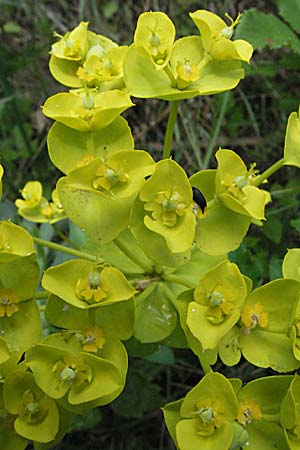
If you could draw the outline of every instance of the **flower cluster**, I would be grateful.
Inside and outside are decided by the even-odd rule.
[[[32,237],[22,228],[8,221],[0,222],[0,449],[23,450],[31,440],[37,450],[55,446],[68,430],[74,416],[111,402],[122,392],[126,379],[128,356],[122,341],[132,338],[142,344],[166,343],[171,346],[190,348],[198,358],[206,375],[185,397],[165,406],[164,415],[169,432],[179,450],[225,450],[277,448],[288,450],[300,447],[300,379],[298,375],[282,375],[258,379],[243,386],[240,379],[228,379],[210,368],[219,358],[227,367],[236,365],[242,356],[251,364],[283,373],[300,368],[300,255],[297,249],[290,250],[283,262],[283,277],[253,289],[251,281],[226,255],[239,246],[251,224],[262,225],[265,218],[265,207],[271,200],[270,193],[259,187],[276,169],[259,174],[254,162],[249,168],[234,151],[220,148],[216,153],[217,169],[202,170],[188,177],[185,171],[170,155],[170,119],[168,125],[163,159],[156,162],[147,151],[135,149],[130,127],[121,114],[134,105],[130,96],[171,100],[171,116],[179,100],[233,89],[244,76],[243,63],[250,63],[252,48],[248,41],[231,39],[241,14],[234,20],[227,15],[228,23],[209,11],[199,10],[189,14],[200,34],[176,39],[176,30],[170,18],[160,11],[140,14],[131,46],[121,46],[106,37],[88,30],[88,22],[83,22],[55,42],[51,49],[50,70],[55,79],[71,89],[46,99],[42,113],[55,121],[49,132],[47,144],[51,161],[63,173],[49,199],[45,199],[40,181],[28,181],[15,203],[21,217],[34,222],[55,222],[68,219],[82,230],[85,248],[75,249],[52,244],[76,258],[49,267],[44,272],[39,287],[40,271]],[[299,150],[300,136],[299,116],[294,112],[289,119],[283,158],[276,167],[286,164],[300,166]],[[37,300],[41,293],[47,297],[40,314]],[[42,319],[55,328],[42,331]],[[0,164],[0,196],[2,192],[3,169]]]

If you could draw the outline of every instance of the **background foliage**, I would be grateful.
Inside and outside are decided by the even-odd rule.
[[[53,189],[59,174],[49,161],[46,146],[47,133],[51,124],[41,113],[40,106],[47,98],[61,89],[51,77],[48,68],[48,55],[54,31],[63,34],[83,20],[90,21],[90,29],[107,36],[120,44],[130,44],[138,15],[148,9],[165,11],[175,21],[178,37],[196,30],[187,13],[203,7],[223,16],[226,11],[234,18],[238,11],[246,11],[237,31],[239,37],[249,40],[257,50],[246,77],[233,92],[202,98],[200,97],[182,102],[173,145],[174,157],[190,174],[206,167],[215,167],[214,153],[219,146],[235,150],[248,162],[255,161],[261,171],[281,156],[287,119],[290,112],[297,110],[300,96],[300,2],[296,0],[257,1],[215,0],[211,1],[165,0],[128,1],[112,0],[56,0],[0,0],[1,13],[0,24],[0,146],[1,162],[5,168],[3,200],[0,209],[0,219],[12,218],[20,222],[13,203],[25,181],[39,179],[43,184],[46,195]],[[112,405],[91,412],[87,417],[76,420],[72,431],[56,449],[111,450],[170,450],[174,448],[163,423],[160,407],[167,402],[181,397],[199,381],[201,374],[196,357],[188,350],[172,351],[167,347],[148,344],[142,346],[130,341],[127,345],[132,356],[125,391]],[[251,230],[240,248],[231,255],[232,261],[237,262],[242,272],[255,280],[256,286],[281,275],[281,263],[287,248],[298,247],[300,232],[299,203],[300,188],[298,171],[292,167],[287,167],[272,178],[272,203],[267,209],[267,217],[273,217],[264,227]],[[153,156],[161,154],[169,104],[164,101],[135,99],[136,106],[127,115],[138,149],[149,149]],[[240,376],[247,381],[273,372],[269,370],[254,368],[242,361],[237,370],[226,368],[226,376]],[[64,228],[64,223],[55,228],[47,224],[39,227],[22,221],[23,225],[39,236],[50,239]],[[41,266],[45,267],[55,257],[47,250],[39,250]],[[75,227],[71,232],[73,241],[80,240]],[[54,264],[63,262],[56,257]]]

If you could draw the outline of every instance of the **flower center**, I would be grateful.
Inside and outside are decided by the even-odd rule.
[[[41,394],[37,396],[30,390],[26,390],[23,394],[22,398],[22,402],[20,412],[20,416],[23,420],[29,424],[34,424],[38,423],[42,421],[46,415],[48,411],[47,401],[46,401],[45,395]]]
[[[99,350],[102,349],[106,341],[103,329],[97,325],[90,325],[84,329],[79,333],[78,334],[78,339],[82,341],[83,350],[87,352],[91,352],[95,353]]]
[[[88,275],[84,277],[79,278],[76,287],[76,294],[80,299],[85,301],[90,304],[97,303],[106,298],[108,294],[107,292],[108,288],[103,281],[99,272],[96,270],[88,273]]]
[[[223,413],[224,413],[224,409],[220,401],[218,400],[213,401],[208,399],[208,400],[199,401],[196,405],[196,410],[194,413],[195,416],[200,419],[198,425],[198,433],[201,435],[206,436],[210,435],[214,433],[215,429],[221,427],[225,419]]]
[[[19,297],[10,289],[3,288],[1,289],[0,290],[0,317],[6,317],[4,316],[10,317],[19,310],[17,303],[19,303]]]
[[[187,87],[193,82],[197,81],[200,77],[200,72],[197,66],[188,59],[185,59],[183,63],[179,62],[178,62],[176,67],[177,77],[177,81],[176,79],[178,89],[183,89]]]
[[[267,327],[268,323],[268,314],[265,310],[263,306],[259,304],[246,304],[242,312],[241,316],[241,320],[245,327],[243,330],[243,334],[247,335],[248,334],[259,325],[262,329],[263,328]]]
[[[251,399],[247,399],[249,400],[244,400],[240,402],[239,406],[239,410],[237,418],[238,422],[245,426],[249,424],[254,420],[260,420],[261,418],[261,411],[260,407],[256,402]]]
[[[100,190],[109,191],[114,187],[118,186],[119,187],[128,182],[129,178],[128,174],[124,172],[123,167],[112,167],[107,165],[101,161],[96,171],[96,177],[92,183],[94,189]]]
[[[57,361],[54,365],[52,369],[53,373],[57,376],[58,381],[61,383],[65,383],[74,384],[78,386],[91,382],[93,378],[93,374],[92,370],[89,366],[84,363],[83,357],[77,357],[72,355],[68,355],[62,360]]]
[[[172,190],[170,191],[164,191],[157,193],[155,199],[145,204],[144,209],[147,211],[152,211],[152,219],[160,221],[167,227],[172,227],[176,225],[178,218],[183,215],[186,205],[181,199],[180,194],[176,191]]]

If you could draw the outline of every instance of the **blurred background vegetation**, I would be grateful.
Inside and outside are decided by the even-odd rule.
[[[51,122],[42,115],[40,107],[49,96],[65,89],[52,79],[48,70],[48,55],[55,31],[61,35],[73,28],[82,20],[90,22],[90,29],[106,36],[123,45],[131,44],[138,15],[146,10],[163,11],[169,14],[175,24],[178,37],[198,33],[187,13],[204,8],[223,16],[226,11],[234,18],[240,12],[246,11],[237,32],[237,36],[249,39],[256,49],[251,67],[246,68],[247,76],[233,92],[183,101],[181,105],[173,142],[174,158],[191,174],[201,169],[215,166],[214,153],[219,146],[236,150],[248,164],[256,160],[258,170],[262,171],[282,156],[286,123],[290,113],[297,110],[300,97],[300,0],[211,0],[196,1],[180,0],[68,0],[0,0],[0,158],[5,170],[3,200],[0,207],[0,218],[17,220],[14,202],[26,181],[39,179],[42,183],[47,197],[60,175],[48,158],[46,140]],[[61,450],[168,450],[174,449],[164,425],[159,408],[168,401],[182,397],[200,378],[197,360],[190,352],[181,350],[172,351],[165,346],[148,345],[131,349],[131,361],[125,393],[111,405],[94,411],[85,418],[77,418],[72,431],[56,449]],[[256,285],[281,276],[281,265],[286,249],[299,246],[300,228],[299,206],[300,184],[299,170],[287,166],[273,177],[270,184],[273,202],[268,208],[267,217],[271,219],[262,227],[253,227],[240,248],[231,255],[231,259],[239,264],[240,270],[253,279]],[[149,150],[155,159],[160,157],[169,107],[167,101],[134,99],[136,106],[125,114],[131,126],[137,148]],[[271,372],[261,369],[254,369],[247,363],[241,363],[237,369],[226,369],[227,376],[240,376],[246,380]],[[50,225],[38,227],[30,226],[34,233],[50,238],[55,232]]]

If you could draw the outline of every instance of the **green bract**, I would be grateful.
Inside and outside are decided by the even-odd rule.
[[[37,345],[30,350],[27,354],[26,362],[32,371],[37,384],[48,396],[58,400],[65,408],[77,412],[85,412],[93,407],[103,405],[110,402],[119,395],[123,388],[125,380],[125,377],[114,364],[104,357],[99,357],[89,353],[83,352],[77,353],[73,351],[58,347],[57,344],[51,345],[51,339],[48,345],[47,340],[44,343]],[[126,374],[127,364],[126,352],[124,351],[124,367]]]
[[[291,382],[285,397],[281,405],[280,416],[280,423],[284,430],[285,436],[291,449],[295,450],[300,447],[300,431],[299,427],[300,421],[300,407],[299,403],[300,395],[300,379],[299,375],[295,374]]]
[[[300,363],[293,355],[292,342],[288,335],[292,324],[299,295],[299,283],[293,280],[275,280],[253,291],[247,298],[241,312],[241,316],[240,325],[235,327],[223,340],[219,350],[220,358],[228,365],[234,365],[239,361],[241,354],[251,363],[261,367],[271,367],[279,372],[285,372],[298,368]]]
[[[79,94],[71,93],[59,93],[49,98],[45,103],[43,107],[43,113],[47,116],[73,129],[81,131],[96,131],[106,127],[117,118],[118,115],[133,105],[127,93],[117,90],[112,91],[97,93],[85,91]]]
[[[20,227],[14,224],[9,221],[0,221],[0,263],[8,262],[12,261],[17,258],[27,256],[31,254],[34,258],[35,250],[32,238],[27,231]]]
[[[196,243],[203,252],[214,255],[223,254],[235,249],[239,246],[249,227],[251,219],[249,217],[236,213],[225,206],[216,197],[215,187],[216,179],[216,170],[203,170],[193,175],[190,179],[191,185],[199,189],[205,197],[208,204],[205,216],[197,220],[196,235],[195,234]]]
[[[59,421],[59,416],[57,407],[55,401],[38,388],[31,373],[19,370],[9,375],[5,380],[4,387],[4,400],[6,408],[9,412],[15,416],[14,424],[14,428],[18,435],[26,439],[44,443],[53,441],[58,431]]]
[[[248,170],[241,158],[237,154],[230,150],[226,150],[220,149],[216,154],[216,158],[218,162],[218,166],[216,174],[216,195],[225,206],[233,211],[243,215],[249,216],[254,219],[259,220],[265,219],[264,214],[265,205],[270,201],[270,193],[260,189],[252,184],[255,179],[255,175],[254,164]]]
[[[106,127],[94,132],[89,131],[85,132],[79,131],[57,122],[54,123],[49,132],[47,141],[48,145],[49,155],[53,164],[60,169],[63,173],[67,174],[71,171],[90,162],[97,157],[101,157],[105,159],[118,151],[131,150],[134,148],[134,144],[131,132],[126,120],[121,117],[118,117]]]
[[[187,296],[182,297],[184,304],[179,306],[182,325],[186,332],[186,327],[193,336],[201,345],[200,350],[214,349],[220,341],[231,329],[240,318],[240,309],[247,295],[247,288],[246,283],[237,266],[226,260],[213,268],[200,279],[189,302],[187,302]]]
[[[290,249],[285,256],[282,267],[283,274],[284,278],[292,279],[300,281],[300,249]],[[295,311],[293,325],[290,331],[290,335],[292,340],[294,356],[300,361],[300,301],[298,301],[297,306]]]
[[[286,132],[284,150],[284,164],[291,165],[298,167],[300,167],[300,123],[299,112],[293,112],[289,117]]]
[[[54,223],[67,217],[66,216],[59,198],[57,189],[53,190],[51,197],[52,201],[49,202],[46,198],[42,196],[43,191],[41,183],[38,181],[29,181],[21,191],[22,199],[17,199],[14,204],[17,206],[19,215],[32,222],[45,223],[45,222]]]
[[[223,450],[229,448],[233,438],[233,430],[231,422],[237,417],[238,409],[238,403],[233,389],[230,383],[223,375],[216,373],[208,373],[183,399],[166,405],[163,409],[166,423],[170,433],[179,450],[197,450],[201,449],[210,450]]]
[[[134,36],[134,42],[135,46],[144,48],[148,52],[158,69],[164,67],[168,62],[175,37],[175,28],[173,23],[165,13],[157,12],[148,12],[140,15],[138,19],[137,25]]]
[[[154,168],[154,163],[148,152],[136,151],[121,151],[113,154],[105,160],[99,157],[88,164],[69,173],[67,177],[60,179],[58,186],[59,195],[66,213],[68,217],[84,230],[93,242],[100,243],[111,241],[124,229],[128,226],[131,207],[141,188],[145,182],[144,177],[150,175]]]
[[[5,407],[3,395],[3,382],[0,385],[0,450],[25,450],[28,444],[28,440],[24,438],[17,434],[14,428],[14,423],[15,415],[11,414]]]
[[[148,52],[142,47],[131,46],[126,55],[124,61],[124,76],[126,85],[131,95],[144,98],[157,98],[171,100],[176,100],[203,95],[213,94],[232,89],[239,83],[240,79],[244,77],[244,71],[239,61],[224,61],[216,60],[206,57],[201,38],[196,36],[188,36],[175,41],[170,58],[169,63],[162,69],[157,70],[157,66]]]
[[[190,16],[196,25],[200,32],[204,49],[207,54],[214,59],[221,60],[241,60],[249,63],[253,50],[251,44],[244,40],[238,40],[230,41],[234,31],[234,27],[238,24],[241,15],[240,13],[235,21],[227,14],[225,14],[231,23],[229,26],[218,16],[210,11],[202,10],[198,10],[190,14]]]
[[[182,253],[190,250],[193,242],[195,230],[195,217],[192,207],[192,190],[186,175],[182,168],[175,162],[170,159],[161,161],[156,164],[154,173],[145,183],[139,194],[139,198],[133,207],[131,221],[131,228],[134,235],[144,248],[147,254],[155,260],[163,256],[161,252]],[[165,248],[165,251],[159,243],[157,250],[154,243],[158,236],[164,238],[159,240]],[[144,242],[148,240],[148,244]]]
[[[50,53],[56,57],[62,59],[78,61],[82,59],[86,52],[87,48],[87,32],[88,22],[81,22],[80,25],[70,32],[67,32],[57,43],[53,44]]]
[[[111,337],[122,340],[126,340],[132,336],[134,327],[134,311],[135,307],[132,297],[126,301],[119,302],[96,309],[96,316],[95,320],[96,324],[103,328],[105,335]],[[45,315],[49,323],[50,323],[57,327],[70,330],[83,329],[89,325],[90,321],[88,311],[81,308],[77,308],[67,303],[55,295],[50,295],[46,305]]]
[[[4,171],[2,166],[0,163],[0,199],[2,196],[2,178]]]
[[[237,393],[239,402],[239,412],[237,418],[238,422],[244,427],[248,434],[248,440],[243,449],[247,449],[251,450],[280,448],[282,450],[287,450],[295,447],[289,446],[287,437],[285,435],[286,431],[282,428],[287,421],[291,427],[290,416],[284,407],[286,395],[292,380],[292,376],[277,376],[275,377],[267,377],[254,380],[249,383],[241,389],[237,389]]]
[[[193,175],[190,179],[191,185],[197,187],[204,195],[208,203],[207,210],[205,217],[198,220],[196,232],[196,243],[203,251],[209,254],[221,254],[236,249],[239,245],[244,237],[252,220],[259,220],[264,219],[264,210],[265,206],[270,200],[270,194],[251,184],[255,179],[255,171],[253,165],[248,172],[244,163],[239,156],[230,150],[219,149],[216,155],[218,166],[217,170],[203,170]]]
[[[50,62],[50,70],[52,74],[58,81],[67,86],[75,88],[79,88],[87,86],[100,89],[101,91],[113,89],[122,89],[124,85],[123,81],[122,62],[127,49],[127,46],[120,47],[105,36],[99,35],[87,30],[88,22],[81,22],[81,24],[72,31],[63,36],[58,42],[52,46]]]
[[[2,252],[0,252],[0,330],[1,336],[6,341],[9,351],[20,355],[32,345],[38,342],[41,337],[41,324],[38,307],[33,299],[35,295],[36,290],[40,277],[39,272],[39,268],[33,246],[32,239],[27,232],[19,227],[8,222],[2,222],[0,225],[2,244]]]
[[[135,290],[128,282],[122,273],[117,269],[110,267],[99,268],[94,264],[87,261],[79,260],[72,260],[48,269],[44,274],[42,281],[43,287],[48,291],[56,295],[71,305],[82,309],[97,308],[125,301],[133,297]]]

